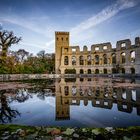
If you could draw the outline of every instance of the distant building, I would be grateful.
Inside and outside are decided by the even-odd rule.
[[[135,39],[135,43],[136,44],[132,45],[130,40],[128,39],[117,41],[116,46],[116,48],[112,48],[112,46],[110,42],[92,45],[90,51],[88,51],[87,46],[84,46],[82,51],[80,51],[79,46],[70,46],[69,43],[69,32],[55,32],[55,70],[56,74],[64,74],[72,71],[72,73],[81,74],[108,74],[121,73],[136,74],[140,74],[140,37],[136,37]]]

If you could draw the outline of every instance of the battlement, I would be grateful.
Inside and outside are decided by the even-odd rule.
[[[57,35],[69,35],[69,32],[65,32],[57,31],[54,33]]]

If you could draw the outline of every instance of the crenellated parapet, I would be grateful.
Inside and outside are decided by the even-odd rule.
[[[58,35],[69,35],[69,32],[62,32],[56,31],[55,34]]]

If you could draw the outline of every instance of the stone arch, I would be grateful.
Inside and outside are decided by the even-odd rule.
[[[85,57],[81,56],[79,58],[79,63],[80,65],[84,65],[84,58]]]
[[[90,74],[91,74],[91,69],[88,69],[87,73]]]
[[[131,74],[135,74],[135,68],[130,68]]]
[[[95,69],[95,74],[99,74],[99,69]]]
[[[103,69],[104,74],[105,74],[109,73],[107,71],[107,69]]]
[[[65,56],[64,59],[64,65],[68,65],[69,63],[69,61],[68,56]]]

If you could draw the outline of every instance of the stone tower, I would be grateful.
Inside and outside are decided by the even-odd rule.
[[[68,49],[69,47],[69,32],[55,32],[55,73],[57,74],[61,73],[59,69],[59,68],[61,64],[62,49]]]

